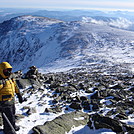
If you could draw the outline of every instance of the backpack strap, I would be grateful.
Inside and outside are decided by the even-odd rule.
[[[12,80],[13,84],[14,83],[14,79],[15,78],[11,77],[5,79],[0,76],[0,85],[4,84],[3,85],[3,88],[5,86],[6,82],[6,81],[11,80]],[[0,88],[0,90],[1,90],[1,89]]]
[[[4,83],[3,80],[0,80],[0,85],[2,85]]]
[[[7,81],[11,78],[6,79],[0,78],[0,85],[4,85],[3,86],[0,90],[3,88],[4,88],[4,87],[6,83],[6,81]]]
[[[1,86],[0,91],[4,88],[6,81],[4,79],[0,79],[0,84]]]

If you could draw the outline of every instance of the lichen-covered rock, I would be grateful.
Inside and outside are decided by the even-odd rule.
[[[33,128],[34,134],[65,134],[65,132],[69,132],[71,130],[72,126],[77,126],[75,127],[82,125],[86,125],[88,120],[88,116],[89,118],[88,114],[81,112],[70,112],[72,113],[64,114],[58,117],[51,121],[47,121],[44,125],[39,125]]]

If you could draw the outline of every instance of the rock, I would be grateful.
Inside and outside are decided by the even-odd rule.
[[[57,113],[62,112],[62,110],[60,106],[56,106],[51,108],[46,108],[44,112],[49,113],[49,112],[53,113]]]
[[[91,94],[90,99],[98,99],[99,95],[99,91],[96,90]]]
[[[113,118],[119,120],[128,119],[127,115],[123,113],[120,113],[118,114]]]
[[[127,133],[128,134],[134,134],[134,130],[132,130]]]
[[[81,96],[80,99],[83,103],[83,101],[88,101],[88,97],[84,96]]]
[[[88,120],[88,116],[89,118],[88,114],[81,112],[70,112],[72,113],[64,114],[58,117],[51,121],[47,121],[44,125],[39,125],[33,128],[34,134],[65,134],[65,133],[70,131],[72,127],[72,126],[76,126],[77,127],[81,125],[86,125]]]
[[[20,120],[21,119],[25,118],[25,116],[21,114],[17,114],[16,113],[15,118],[17,124]]]
[[[133,86],[128,89],[133,92],[134,92],[134,86]]]
[[[21,79],[16,80],[17,84],[19,87],[19,88],[23,89],[29,86],[31,86],[31,84],[29,80],[28,79],[24,79],[20,78]]]
[[[95,104],[92,104],[92,111],[95,111],[99,110],[99,105],[97,103],[93,103]]]
[[[68,106],[73,109],[80,110],[82,109],[81,104],[78,102],[73,102]]]
[[[90,107],[90,102],[86,100],[84,100],[81,104],[83,109],[86,110],[91,110]]]
[[[58,82],[54,82],[56,83],[53,83],[48,87],[52,88],[56,88],[60,87],[60,83]]]
[[[110,89],[122,89],[122,86],[118,84],[116,85],[110,86]]]
[[[124,132],[125,128],[125,125],[121,122],[119,120],[111,119],[112,118],[102,116],[98,114],[92,114],[94,115],[90,115],[88,125],[91,129],[97,129],[105,128],[110,129],[115,132]],[[94,128],[93,127],[94,125]]]
[[[126,129],[128,134],[133,134],[134,130],[134,125],[125,125]]]
[[[30,85],[33,89],[37,89],[41,87],[41,83],[37,80],[31,79],[26,79],[18,78],[20,79],[16,80],[17,84],[18,85],[20,89],[25,89],[23,88],[30,87]]]
[[[34,108],[29,108],[27,112],[25,112],[29,115],[34,114],[32,113],[36,113],[36,108],[32,107]]]
[[[79,85],[79,89],[85,89],[84,84],[83,83],[79,83],[78,87]]]

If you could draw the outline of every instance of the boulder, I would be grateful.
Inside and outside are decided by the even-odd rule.
[[[89,116],[89,120],[88,125],[91,129],[98,129],[105,128],[110,129],[115,132],[122,132],[126,131],[125,124],[119,121],[120,120],[113,119],[109,117],[105,117],[101,115],[100,116],[97,112],[96,114],[93,114]]]
[[[73,109],[80,110],[82,109],[81,104],[78,102],[73,102],[68,106]]]
[[[88,118],[89,117],[88,114],[81,112],[70,112],[72,113],[64,114],[62,115],[54,119],[55,120],[45,122],[45,124],[44,125],[40,125],[36,126],[33,128],[34,134],[65,134],[65,133],[70,131],[73,126],[77,127],[81,125],[85,125],[87,124]]]

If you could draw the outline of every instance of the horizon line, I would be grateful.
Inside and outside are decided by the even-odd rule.
[[[47,8],[43,7],[45,8],[39,7],[0,7],[0,9],[24,9],[31,10],[29,9],[36,10],[41,10],[56,11],[68,11],[72,10],[70,11],[77,10],[85,10],[86,11],[91,10],[106,11],[125,11],[134,12],[134,9],[118,9],[114,8],[116,9],[112,8]]]

